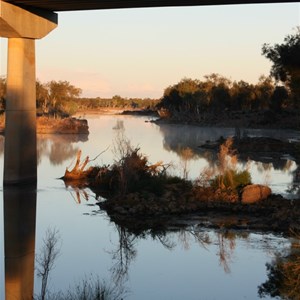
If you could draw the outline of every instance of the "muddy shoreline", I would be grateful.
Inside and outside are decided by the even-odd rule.
[[[273,232],[289,235],[292,230],[300,231],[300,199],[290,200],[284,198],[280,195],[273,195],[258,203],[253,204],[231,203],[220,201],[197,201],[197,204],[190,207],[185,207],[180,203],[178,203],[179,209],[175,212],[164,207],[150,211],[147,206],[148,213],[137,211],[131,207],[125,205],[113,203],[110,201],[98,202],[100,209],[106,211],[111,220],[128,228],[133,231],[144,230],[154,228],[165,228],[175,226],[197,225],[204,228],[246,230],[252,231]]]

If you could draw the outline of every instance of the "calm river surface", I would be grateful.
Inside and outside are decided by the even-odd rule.
[[[50,274],[47,288],[52,292],[65,292],[91,277],[105,281],[110,287],[125,291],[124,298],[129,299],[258,299],[258,287],[267,280],[266,263],[271,263],[276,256],[289,252],[291,241],[283,237],[270,234],[243,232],[206,230],[194,224],[184,228],[172,228],[167,232],[145,233],[139,236],[130,233],[110,221],[106,214],[99,210],[93,193],[89,190],[82,192],[65,186],[63,181],[57,180],[74,161],[77,152],[80,148],[84,157],[88,155],[92,159],[108,147],[110,148],[95,160],[93,164],[108,164],[113,162],[113,143],[119,128],[124,128],[125,135],[129,138],[133,146],[138,146],[151,162],[163,161],[174,165],[171,172],[182,176],[184,169],[188,170],[188,177],[192,179],[197,177],[203,169],[210,164],[205,155],[195,154],[188,160],[182,157],[181,150],[187,147],[195,150],[206,141],[233,135],[235,129],[212,129],[189,126],[167,125],[158,126],[147,121],[147,117],[96,115],[88,117],[90,133],[87,137],[80,137],[61,135],[38,135],[38,188],[37,193],[35,251],[39,255],[47,229],[57,229],[60,237],[60,253]],[[254,183],[268,183],[275,192],[285,194],[292,183],[293,173],[297,166],[292,159],[283,157],[282,162],[274,166],[271,162],[248,162]],[[290,131],[256,131],[246,133],[257,136],[267,134],[271,136],[290,139],[300,139],[300,133]],[[4,300],[4,268],[1,262],[0,279],[0,298]],[[3,172],[3,138],[0,137],[0,171],[1,177]],[[41,280],[36,275],[34,285],[36,294],[40,294]],[[3,242],[3,222],[1,222],[1,245],[0,254],[3,262],[4,253]],[[1,202],[3,200],[2,176],[1,178]],[[241,162],[240,167],[244,166],[246,162]]]

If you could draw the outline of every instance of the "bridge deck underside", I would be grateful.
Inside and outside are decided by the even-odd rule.
[[[204,5],[216,5],[239,4],[269,3],[299,2],[299,0],[291,0],[287,1],[283,0],[215,0],[85,0],[71,0],[73,1],[67,0],[2,0],[19,6],[37,8],[52,11],[62,11],[83,10],[102,9],[125,8],[152,7],[160,7],[181,6]]]

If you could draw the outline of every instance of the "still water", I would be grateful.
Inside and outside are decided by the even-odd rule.
[[[90,132],[88,136],[54,135],[38,135],[38,187],[36,197],[35,254],[39,255],[47,229],[55,229],[59,234],[59,253],[49,277],[47,289],[53,293],[65,292],[91,277],[102,280],[113,289],[118,289],[125,299],[259,299],[258,287],[267,280],[266,263],[272,262],[277,255],[282,255],[290,250],[291,241],[283,237],[270,234],[244,232],[204,230],[195,222],[185,226],[171,228],[167,231],[146,231],[139,235],[134,234],[110,221],[108,216],[99,210],[93,193],[89,190],[81,191],[67,186],[58,178],[64,175],[66,167],[71,167],[78,150],[82,150],[82,156],[97,157],[93,164],[111,164],[114,160],[114,140],[121,127],[133,146],[139,147],[141,152],[148,156],[150,162],[162,161],[173,164],[170,172],[181,176],[185,173],[191,179],[197,178],[202,170],[212,163],[208,157],[207,153],[199,152],[199,146],[207,141],[234,135],[234,129],[203,128],[190,126],[166,125],[158,126],[150,122],[148,117],[96,115],[88,117]],[[248,167],[254,183],[268,183],[274,192],[286,195],[293,182],[294,174],[297,166],[291,157],[283,156],[279,164],[271,161],[258,162],[252,161],[240,162],[239,167]],[[247,131],[247,135],[262,136],[266,135],[289,140],[300,139],[300,133],[291,131],[257,131]],[[1,262],[0,277],[0,299],[4,299],[5,272]],[[35,295],[39,295],[41,288],[41,279],[35,275],[34,284]],[[3,138],[0,139],[1,177],[3,173]],[[193,155],[188,158],[182,156],[182,149],[187,147],[191,148]],[[1,244],[0,255],[3,261],[4,254],[3,241],[3,222],[1,222]],[[1,187],[1,201],[3,201],[3,191]],[[1,216],[3,213],[3,205],[1,205]],[[24,202],[27,196],[24,192]]]

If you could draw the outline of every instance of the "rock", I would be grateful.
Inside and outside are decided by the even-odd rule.
[[[248,185],[243,188],[241,194],[241,202],[245,204],[255,203],[267,198],[271,193],[271,189],[268,186],[256,184],[251,184],[253,185]]]

